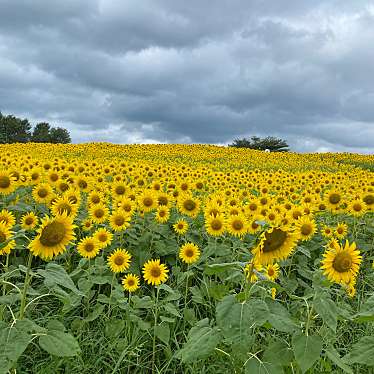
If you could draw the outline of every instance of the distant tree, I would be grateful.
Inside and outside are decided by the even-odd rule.
[[[259,150],[264,150],[268,149],[272,152],[289,152],[289,146],[285,140],[279,138],[268,136],[269,137],[262,138],[255,136],[253,136],[250,138],[235,139],[232,144],[229,145],[230,147],[247,148]]]
[[[31,134],[31,125],[27,119],[21,119],[14,116],[13,115],[3,116],[0,111],[0,143],[6,143],[27,142],[30,140]]]
[[[47,142],[51,142],[51,138],[50,134],[51,128],[50,124],[46,122],[41,122],[36,125],[33,131],[33,133],[31,139],[32,142],[43,143]]]
[[[71,138],[69,133],[66,129],[59,127],[56,128],[52,128],[50,131],[50,142],[53,143],[60,143],[64,144],[71,143]]]

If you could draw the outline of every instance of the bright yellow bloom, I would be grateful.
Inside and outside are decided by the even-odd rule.
[[[107,261],[110,268],[112,272],[117,273],[126,271],[130,266],[130,261],[132,257],[130,253],[126,250],[121,249],[117,249],[109,256]]]
[[[168,274],[167,274],[169,271],[166,265],[160,263],[160,259],[155,259],[157,260],[150,260],[145,263],[142,270],[144,279],[148,284],[157,286],[165,282],[168,278]]]
[[[187,243],[183,245],[182,245],[179,252],[179,258],[182,259],[185,263],[190,264],[195,263],[199,258],[201,253],[198,246],[195,244],[191,243]]]

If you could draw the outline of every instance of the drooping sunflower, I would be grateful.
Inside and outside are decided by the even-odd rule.
[[[40,228],[38,230],[38,235],[30,242],[29,247],[34,256],[38,256],[44,259],[48,260],[65,251],[68,244],[72,242],[75,238],[73,229],[75,227],[72,222],[72,218],[67,216],[66,213],[55,217],[46,217],[42,220]]]
[[[279,276],[279,272],[280,268],[278,264],[270,264],[266,266],[265,270],[265,274],[268,279],[272,281],[275,281]]]
[[[142,270],[144,279],[148,284],[157,286],[165,282],[168,278],[168,274],[167,274],[169,271],[166,265],[160,263],[160,259],[155,259],[157,260],[148,260],[144,265]]]
[[[101,246],[98,240],[93,237],[87,237],[85,238],[84,238],[78,243],[77,248],[78,251],[81,256],[85,258],[92,258],[96,257],[100,250]]]
[[[300,235],[300,240],[304,241],[308,241],[309,240],[313,237],[316,232],[317,228],[315,221],[310,217],[306,215],[307,216],[304,216],[300,217],[296,223],[296,229]]]
[[[48,204],[52,199],[54,195],[54,193],[52,187],[47,183],[39,183],[39,184],[35,186],[32,192],[32,195],[35,201],[36,202],[42,204]]]
[[[362,259],[360,252],[356,247],[355,241],[351,244],[347,241],[345,241],[345,245],[336,244],[333,248],[328,249],[323,255],[322,266],[323,272],[331,282],[347,285],[355,281]]]
[[[117,273],[126,271],[130,266],[130,261],[132,257],[130,253],[126,250],[121,249],[117,249],[108,257],[107,262],[112,272]]]
[[[170,211],[168,207],[166,206],[159,206],[157,209],[155,217],[156,222],[161,223],[165,223],[169,220],[170,216]]]
[[[342,193],[336,190],[331,190],[326,193],[324,197],[324,200],[327,206],[332,212],[337,211],[338,211],[343,202],[343,197]]]
[[[240,237],[244,236],[247,232],[248,231],[246,218],[243,214],[239,214],[237,215],[233,215],[228,218],[226,227],[228,232],[232,235],[239,237]]]
[[[369,192],[362,195],[362,199],[366,205],[367,209],[370,210],[374,210],[374,193],[371,193]]]
[[[89,210],[88,210],[90,218],[93,222],[98,224],[103,223],[108,219],[109,211],[108,207],[101,203],[96,205],[91,206]]]
[[[182,219],[179,219],[173,226],[174,229],[176,233],[180,235],[184,235],[188,230],[189,226],[186,220]]]
[[[39,219],[35,213],[34,212],[30,212],[25,214],[24,214],[21,219],[21,227],[26,230],[32,230],[38,225],[38,221]]]
[[[3,247],[0,247],[0,255],[7,254],[14,248],[16,244],[14,240],[9,240],[13,234],[8,226],[6,226],[4,222],[0,222],[0,245],[3,245]]]
[[[98,240],[102,249],[103,249],[110,245],[112,241],[113,237],[113,235],[111,232],[104,228],[100,228],[93,234],[94,238]]]
[[[179,253],[179,258],[184,262],[188,264],[191,264],[196,262],[199,258],[201,253],[198,246],[196,244],[192,243],[185,243],[185,244],[181,246]]]
[[[118,200],[122,199],[125,195],[127,191],[127,187],[126,183],[122,181],[117,181],[119,182],[115,182],[112,186],[112,195],[113,199]]]
[[[11,228],[15,225],[16,221],[16,220],[13,214],[6,209],[2,209],[0,212],[0,222],[3,222],[7,227]]]
[[[292,253],[296,246],[298,241],[299,237],[296,233],[290,231],[284,227],[273,227],[264,232],[261,236],[260,243],[254,248],[252,252],[255,257],[256,261],[264,265],[270,264],[276,261],[282,260],[288,257]]]
[[[214,216],[212,215],[206,218],[205,223],[205,227],[208,234],[212,236],[219,236],[223,234],[226,230],[226,220],[223,214],[218,214],[220,215]]]
[[[17,185],[16,178],[14,177],[8,172],[4,170],[0,170],[0,194],[7,195],[11,193],[16,189]]]
[[[131,218],[128,213],[121,209],[117,209],[110,217],[110,224],[111,228],[115,231],[123,231],[127,229],[130,225],[130,218]]]
[[[200,210],[200,207],[201,203],[199,199],[192,196],[193,195],[186,194],[182,194],[178,199],[178,208],[181,213],[186,215],[192,218],[196,218]]]
[[[252,283],[256,282],[258,280],[258,276],[261,271],[262,271],[263,267],[262,265],[254,260],[253,260],[247,264],[244,269],[244,273],[248,281]]]
[[[131,273],[132,274],[128,274],[122,279],[122,283],[124,290],[125,290],[131,293],[132,293],[138,290],[140,283],[140,281],[139,276]]]

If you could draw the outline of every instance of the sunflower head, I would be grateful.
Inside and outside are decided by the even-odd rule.
[[[160,259],[155,259],[157,260],[150,260],[145,263],[142,270],[144,279],[148,284],[157,286],[165,282],[168,278],[168,274],[167,274],[169,271],[166,265],[160,263]]]
[[[109,256],[107,261],[110,268],[112,272],[117,273],[126,271],[130,266],[130,261],[132,257],[130,253],[126,250],[121,249],[117,249]]]
[[[128,274],[122,279],[122,283],[124,290],[129,291],[127,292],[132,293],[138,290],[140,282],[139,276],[134,274]]]
[[[179,219],[173,226],[174,229],[176,233],[180,235],[184,235],[187,231],[189,227],[188,222],[183,219]]]
[[[38,224],[38,220],[39,220],[37,216],[34,212],[29,212],[22,216],[21,221],[21,227],[26,230],[33,230]]]
[[[182,245],[179,252],[179,258],[184,262],[188,264],[191,264],[196,262],[199,258],[201,253],[197,245],[192,243],[187,243],[183,245]]]
[[[99,241],[93,237],[86,237],[79,242],[77,248],[78,251],[81,256],[87,258],[92,258],[96,257],[101,247]]]

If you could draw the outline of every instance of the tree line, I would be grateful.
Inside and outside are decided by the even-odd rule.
[[[48,122],[42,122],[38,123],[33,127],[27,119],[22,119],[12,115],[4,116],[0,111],[0,143],[23,143],[27,142],[48,143],[71,143],[71,138],[69,132],[65,128],[59,127],[52,127]]]
[[[245,148],[260,150],[264,151],[267,150],[271,152],[289,152],[289,146],[285,140],[278,138],[270,136],[263,138],[253,136],[250,138],[235,139],[232,144],[229,144],[230,147]]]

